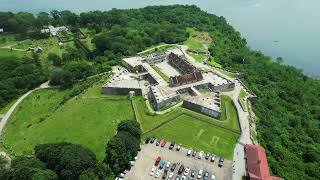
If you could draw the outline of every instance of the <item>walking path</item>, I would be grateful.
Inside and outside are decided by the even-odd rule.
[[[229,96],[232,98],[235,105],[238,113],[241,131],[241,135],[235,148],[234,152],[233,173],[233,178],[231,179],[237,180],[241,179],[246,173],[246,165],[245,158],[244,145],[247,144],[253,144],[252,140],[251,139],[250,129],[249,116],[249,112],[245,112],[242,108],[238,101],[238,99],[241,89],[243,89],[243,86],[236,79],[235,84],[235,90],[230,92],[224,92],[222,93]]]
[[[11,107],[4,115],[1,121],[0,122],[0,135],[1,137],[4,128],[8,120],[19,105],[21,102],[33,92],[37,90],[42,89],[49,88],[48,82],[46,82],[42,84],[38,87],[29,91],[20,97]]]

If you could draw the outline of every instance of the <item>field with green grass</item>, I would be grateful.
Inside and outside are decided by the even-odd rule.
[[[171,81],[170,80],[170,78],[164,73],[160,67],[153,65],[152,67],[162,78],[164,80],[167,82]]]
[[[202,62],[206,59],[206,55],[202,54],[198,54],[190,53],[188,54],[190,55],[198,62]]]
[[[204,46],[205,45],[209,46],[212,41],[212,40],[208,33],[206,32],[199,32],[192,28],[187,28],[187,32],[188,32],[190,36],[189,37],[183,44],[188,46],[189,48],[189,50],[196,52],[205,52],[206,50]]]
[[[222,110],[221,120],[218,120],[210,117],[181,107],[179,107],[167,113],[160,115],[155,115],[150,113],[147,108],[144,101],[141,97],[136,97],[134,100],[134,104],[137,116],[144,134],[142,138],[146,138],[150,136],[155,136],[161,139],[165,138],[169,140],[174,140],[178,143],[180,143],[187,147],[191,147],[194,149],[209,151],[218,155],[222,155],[229,159],[232,158],[233,150],[236,141],[240,134],[239,124],[236,110],[230,97],[226,96],[222,96],[221,102]],[[185,132],[191,132],[193,132],[185,136]],[[209,131],[210,133],[207,137],[206,135]],[[206,136],[206,138],[202,137]]]
[[[173,44],[164,44],[162,43],[155,46],[152,46],[143,51],[137,54],[142,55],[148,55],[154,53],[158,53],[163,52],[169,49],[174,48],[177,46]]]
[[[0,47],[7,46],[12,44],[15,43],[15,36],[12,34],[6,33],[2,33],[4,34],[0,34]]]
[[[83,94],[71,99],[61,106],[60,104],[64,96],[68,90],[61,91],[57,90],[40,90],[33,93],[32,95],[25,99],[14,114],[12,118],[8,121],[2,141],[2,145],[10,152],[15,155],[29,154],[33,154],[33,149],[36,144],[63,141],[74,143],[81,144],[95,152],[100,161],[104,156],[106,143],[116,132],[117,125],[120,121],[134,118],[130,101],[124,96],[109,96],[100,94],[101,83],[98,83]]]
[[[5,48],[0,48],[0,53],[1,57],[12,57],[21,58],[26,56],[31,57],[31,53],[29,53],[26,51],[17,51]]]
[[[175,141],[185,147],[190,147],[198,151],[203,151],[213,153],[220,156],[224,156],[226,158],[231,160],[233,157],[233,151],[238,138],[239,134],[232,132],[205,122],[200,121],[186,115],[181,115],[181,116],[153,131],[144,135],[145,137],[152,136],[162,139],[164,138],[170,141]]]

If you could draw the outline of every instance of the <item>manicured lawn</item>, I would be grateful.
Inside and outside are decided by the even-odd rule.
[[[14,115],[8,122],[3,139],[3,146],[16,155],[25,155],[33,153],[33,149],[36,144],[64,141],[81,144],[87,147],[96,153],[97,157],[101,160],[104,156],[106,143],[116,132],[117,125],[120,121],[134,118],[130,101],[125,96],[107,96],[100,93],[101,83],[98,83],[83,94],[68,101],[62,106],[59,104],[67,91],[51,90],[40,90],[34,93],[25,100]]]
[[[164,73],[163,72],[161,68],[156,66],[152,66],[152,67],[162,78],[164,80],[167,82],[171,81],[170,80],[170,78]]]
[[[147,108],[144,101],[141,97],[135,97],[134,103],[136,107],[137,115],[141,125],[142,132],[146,132],[157,126],[161,125],[163,122],[174,119],[178,116],[184,114],[199,119],[206,121],[217,126],[223,127],[231,130],[232,131],[240,133],[239,123],[236,110],[232,103],[231,98],[223,95],[221,98],[221,112],[222,112],[220,120],[215,119],[210,117],[190,110],[185,108],[179,107],[167,113],[160,115],[155,115],[150,113]]]
[[[216,70],[222,73],[231,78],[236,78],[236,74],[235,73],[231,73],[218,68],[215,68]]]
[[[213,153],[219,156],[223,156],[226,158],[231,160],[233,157],[233,151],[238,138],[239,134],[234,133],[205,122],[199,121],[191,117],[186,115],[182,115],[174,120],[149,133],[145,134],[144,137],[153,136],[160,139],[164,138],[170,141],[175,141],[185,147],[190,147],[198,151],[202,151],[209,152]]]

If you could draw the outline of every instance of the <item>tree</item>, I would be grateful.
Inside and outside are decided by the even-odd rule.
[[[57,176],[53,171],[49,170],[47,170],[44,163],[33,157],[20,157],[13,159],[11,168],[8,177],[8,179],[13,180],[34,180],[38,179],[49,180],[57,180]]]
[[[48,55],[48,60],[52,62],[54,66],[61,66],[62,64],[62,60],[60,56],[54,53],[50,52]]]
[[[141,133],[140,124],[135,120],[126,120],[128,121],[123,121],[119,123],[117,130],[118,132],[123,131],[128,132],[133,136],[139,139],[141,138]]]
[[[94,167],[96,163],[96,158],[95,154],[88,149],[82,146],[69,143],[62,142],[62,143],[43,144],[35,146],[35,151],[36,157],[46,164],[47,167],[55,171],[60,179],[77,180],[83,171],[91,167]]]

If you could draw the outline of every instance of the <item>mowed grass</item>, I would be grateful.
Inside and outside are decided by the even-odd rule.
[[[169,82],[170,80],[170,78],[164,73],[160,67],[156,66],[152,66],[153,69],[161,76],[164,81]]]
[[[140,121],[142,132],[147,132],[160,125],[164,122],[169,120],[174,119],[178,116],[184,114],[201,120],[206,121],[214,125],[228,129],[235,132],[240,133],[239,121],[238,120],[237,112],[234,106],[230,97],[222,95],[221,98],[221,112],[222,112],[220,120],[215,119],[206,115],[201,114],[190,110],[185,108],[179,107],[167,113],[160,115],[155,115],[150,113],[145,104],[144,100],[140,97],[135,97],[134,104],[136,108],[136,112],[137,116]]]
[[[64,91],[54,90],[40,90],[35,92],[24,101],[17,111],[9,121],[6,127],[2,141],[3,145],[7,150],[11,151],[13,155],[23,155],[33,154],[33,150],[36,144],[48,143],[65,141],[82,145],[92,150],[100,160],[104,158],[105,152],[105,146],[107,142],[116,132],[117,125],[120,121],[134,118],[130,101],[125,96],[107,96],[100,93],[101,84],[99,83],[83,94],[70,100],[62,106],[59,105],[65,93]]]
[[[171,141],[175,141],[180,144],[186,147],[191,147],[197,150],[201,150],[213,153],[220,156],[224,156],[228,159],[232,159],[234,146],[240,134],[239,124],[236,110],[232,103],[231,97],[225,96],[221,96],[222,109],[222,113],[220,121],[205,115],[180,107],[177,108],[165,114],[159,115],[154,115],[149,112],[142,98],[136,98],[134,102],[138,119],[140,122],[141,128],[144,134],[142,138],[146,138],[150,136],[154,136],[160,139],[167,139]]]
[[[145,137],[152,136],[161,139],[165,138],[170,141],[175,141],[180,144],[187,148],[191,147],[195,150],[209,152],[226,158],[231,160],[233,157],[233,151],[238,138],[239,134],[231,132],[213,125],[200,121],[196,120],[191,117],[186,115],[183,115],[151,132],[144,135]]]
[[[199,32],[192,28],[187,28],[187,32],[189,33],[189,37],[183,44],[187,45],[189,48],[189,50],[197,52],[205,52],[206,50],[204,46],[205,45],[209,46],[212,41],[212,40],[208,33],[206,32]]]

